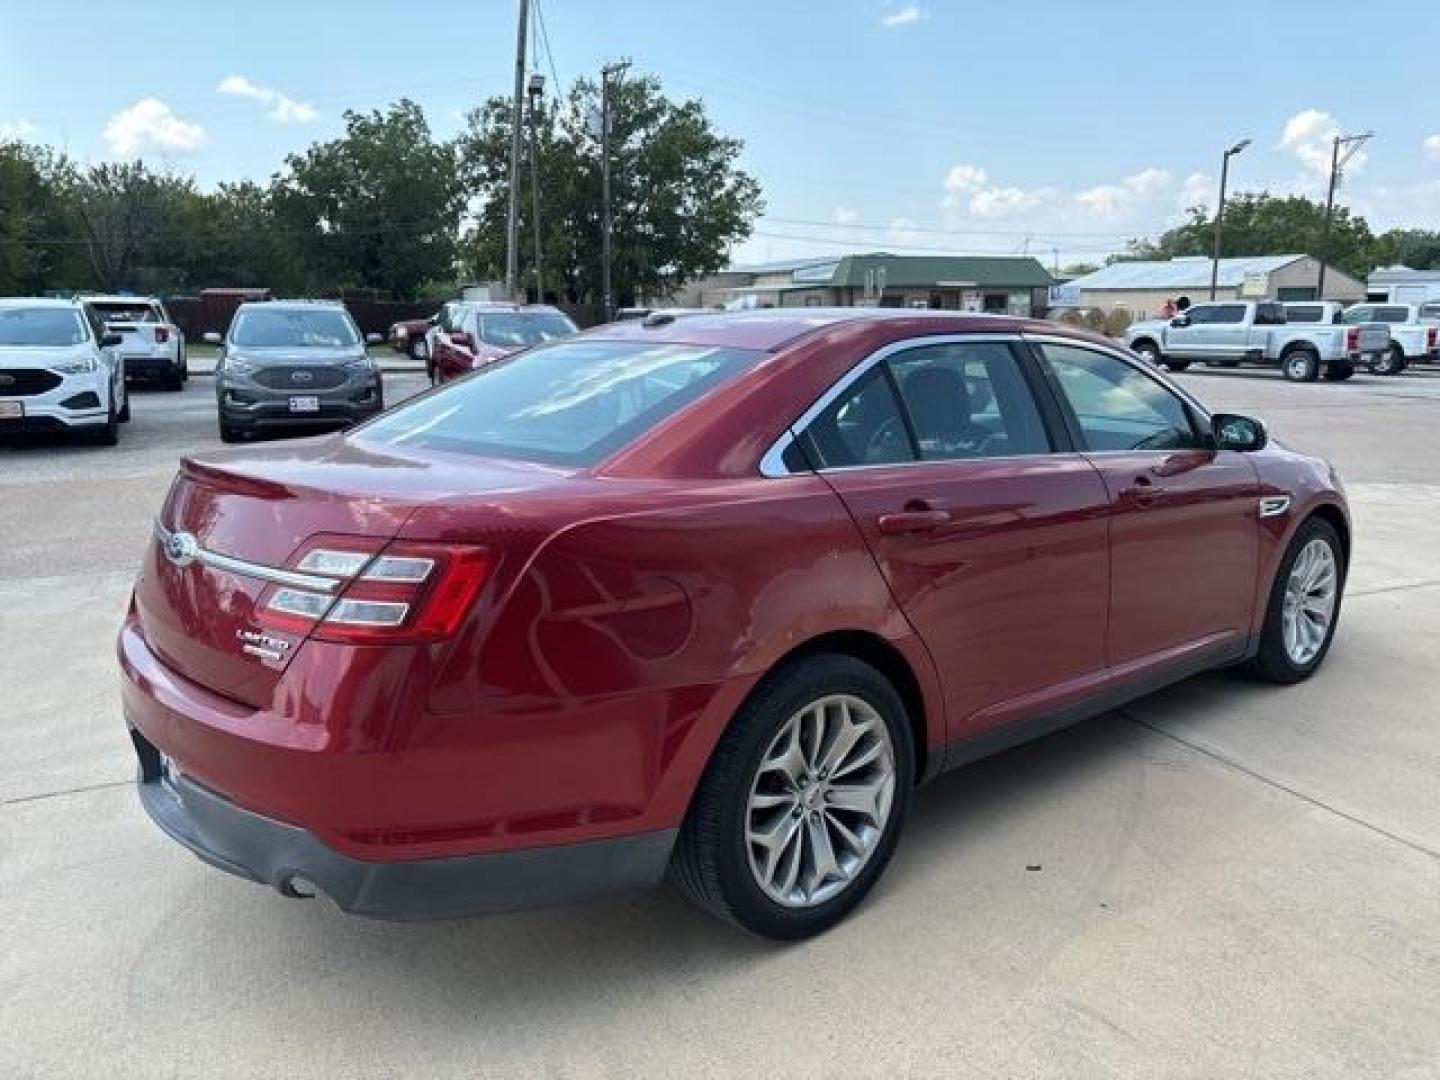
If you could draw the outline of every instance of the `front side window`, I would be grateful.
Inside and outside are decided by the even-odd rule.
[[[469,377],[400,406],[350,436],[363,444],[429,449],[577,467],[594,465],[723,382],[755,364],[765,353],[697,345],[576,339],[538,348],[488,366]]]
[[[359,338],[348,315],[342,310],[320,307],[313,309],[258,307],[240,310],[230,331],[230,341],[233,345],[251,347],[344,347],[359,344]]]
[[[1191,325],[1204,325],[1215,321],[1214,316],[1214,308],[1206,305],[1196,305],[1181,313],[1180,317],[1188,320]]]
[[[1234,304],[1230,305],[1218,305],[1211,308],[1209,322],[1216,324],[1238,324],[1243,322],[1246,314],[1246,307],[1242,304]]]
[[[935,344],[907,350],[888,360],[923,460],[949,460],[1049,453],[1051,449],[1040,415],[1010,347],[1003,341]]]
[[[1087,449],[1098,452],[1199,448],[1202,444],[1197,435],[1188,409],[1181,398],[1139,369],[1111,355],[1080,347],[1045,344],[1042,349],[1054,372],[1061,393],[1075,415]]]
[[[1372,322],[1371,315],[1373,309],[1368,306],[1361,305],[1346,309],[1342,316],[1342,323],[1351,325]]]
[[[0,346],[64,347],[78,345],[86,341],[88,337],[85,324],[77,310],[61,307],[45,308],[2,307],[0,311]]]
[[[579,331],[567,316],[558,312],[513,312],[483,313],[478,316],[478,338],[485,344],[505,348],[522,348],[569,336]]]

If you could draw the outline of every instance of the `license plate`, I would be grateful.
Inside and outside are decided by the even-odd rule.
[[[22,402],[16,401],[0,401],[0,419],[23,419],[24,415],[24,406]]]
[[[319,397],[314,396],[291,396],[289,400],[289,411],[293,413],[312,413],[320,411]]]

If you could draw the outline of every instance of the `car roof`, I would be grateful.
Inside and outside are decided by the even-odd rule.
[[[589,337],[717,346],[774,351],[810,335],[845,324],[867,325],[923,321],[926,326],[925,333],[1014,332],[1037,326],[1036,321],[1021,317],[924,309],[837,307],[831,308],[759,309],[732,312],[708,311],[663,319],[655,318],[667,314],[662,310],[644,319],[612,323],[587,331]]]
[[[159,303],[159,297],[153,296],[106,294],[83,294],[76,298],[81,302],[92,303],[98,302],[111,303],[144,304]]]
[[[237,310],[251,308],[295,310],[311,310],[318,309],[347,310],[343,302],[334,300],[290,299],[269,299],[245,301],[238,305]]]
[[[0,306],[17,307],[75,308],[79,306],[79,302],[75,300],[66,298],[40,297],[6,297],[0,299]]]

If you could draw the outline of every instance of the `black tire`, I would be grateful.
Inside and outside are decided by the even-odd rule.
[[[1288,685],[1308,678],[1320,666],[1328,652],[1340,617],[1347,566],[1339,536],[1332,524],[1322,518],[1312,517],[1304,522],[1296,532],[1280,563],[1268,597],[1266,615],[1262,630],[1258,652],[1250,664],[1251,672],[1271,682]],[[1323,539],[1331,548],[1338,574],[1336,600],[1327,632],[1318,652],[1306,664],[1296,664],[1285,648],[1283,629],[1285,589],[1292,569],[1303,548],[1315,538]]]
[[[122,384],[121,392],[123,399],[121,407],[116,416],[117,421],[123,423],[128,423],[131,418],[130,400],[129,395],[128,386]]]
[[[1333,363],[1326,366],[1323,375],[1324,380],[1335,382],[1346,381],[1354,375],[1356,370],[1353,364],[1347,363]]]
[[[170,392],[178,392],[182,390],[187,376],[183,365],[175,371],[167,373],[163,383],[164,389]]]
[[[1320,371],[1319,356],[1310,348],[1296,348],[1285,354],[1281,361],[1282,374],[1288,380],[1294,382],[1313,382],[1318,378]]]
[[[1157,367],[1161,366],[1163,359],[1158,347],[1153,341],[1142,340],[1133,345],[1133,350],[1143,360],[1152,366]]]
[[[1191,366],[1191,361],[1166,358],[1163,361],[1164,366],[1171,372],[1183,372]]]
[[[1376,374],[1386,376],[1398,375],[1404,371],[1407,365],[1403,349],[1398,343],[1392,343],[1389,349],[1372,365],[1372,371]]]
[[[244,433],[242,429],[227,423],[222,420],[219,424],[219,433],[221,441],[225,443],[236,443],[242,441],[244,437]]]
[[[718,745],[696,791],[672,856],[668,877],[680,892],[703,910],[758,935],[778,940],[794,940],[813,936],[835,925],[860,903],[882,873],[892,854],[910,803],[914,782],[914,745],[905,707],[892,685],[871,666],[847,655],[826,654],[800,659],[772,674],[743,705]],[[889,816],[868,860],[840,892],[811,907],[785,907],[765,894],[751,869],[746,839],[746,814],[750,789],[767,749],[786,723],[802,708],[822,697],[839,693],[856,696],[880,715],[890,736],[895,767],[894,790]]]
[[[88,433],[89,441],[96,445],[110,447],[117,446],[119,439],[119,417],[112,403],[106,423]]]
[[[423,336],[413,339],[407,346],[407,351],[412,360],[423,362],[427,364],[427,371],[430,370],[430,358],[427,340]]]

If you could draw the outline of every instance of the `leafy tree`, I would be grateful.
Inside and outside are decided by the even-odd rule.
[[[249,181],[220,184],[216,191],[203,197],[192,209],[184,228],[191,241],[192,257],[187,268],[188,288],[264,286],[284,295],[302,292],[307,281],[301,252],[280,227],[276,219],[271,189]]]
[[[190,240],[182,228],[186,209],[199,198],[192,179],[175,173],[153,171],[141,161],[125,164],[102,164],[67,177],[59,192],[72,212],[77,231],[84,240],[95,285],[106,291],[127,288],[149,291],[170,287],[184,275],[180,267],[188,257]]]
[[[1377,238],[1375,248],[1375,262],[1377,266],[1402,265],[1418,270],[1440,270],[1440,232],[1429,230],[1409,228],[1388,230]]]
[[[298,252],[304,252],[310,285],[378,288],[403,299],[413,299],[426,281],[452,269],[463,195],[453,147],[433,141],[421,107],[404,98],[383,112],[345,112],[346,135],[287,157],[284,171],[274,178],[271,191],[276,222]]]
[[[1323,254],[1325,204],[1299,196],[1278,197],[1262,192],[1239,194],[1226,200],[1221,249],[1222,257],[1300,253],[1309,254],[1362,279],[1374,267],[1375,238],[1364,219],[1337,205],[1334,210],[1328,248]],[[1133,241],[1122,260],[1171,258],[1176,256],[1213,254],[1214,218],[1206,207],[1196,206],[1189,209],[1188,220],[1152,241]]]
[[[44,148],[16,141],[0,143],[0,295],[33,294],[56,288],[79,288],[90,284],[90,273],[81,238],[75,231],[62,194],[74,172],[68,161]]]
[[[689,281],[724,267],[730,246],[749,235],[755,216],[764,208],[758,183],[737,166],[743,143],[716,133],[699,101],[674,102],[664,96],[655,77],[639,77],[613,85],[611,102],[612,286],[617,306],[669,295]],[[598,131],[599,87],[581,78],[560,101],[539,110],[533,119],[540,176],[542,255],[546,291],[577,303],[602,301],[602,171]],[[493,98],[468,115],[468,126],[458,143],[467,183],[475,196],[475,219],[464,245],[465,266],[475,277],[494,279],[504,277],[511,108],[504,98]],[[529,153],[522,169],[520,254],[521,282],[534,284]]]

